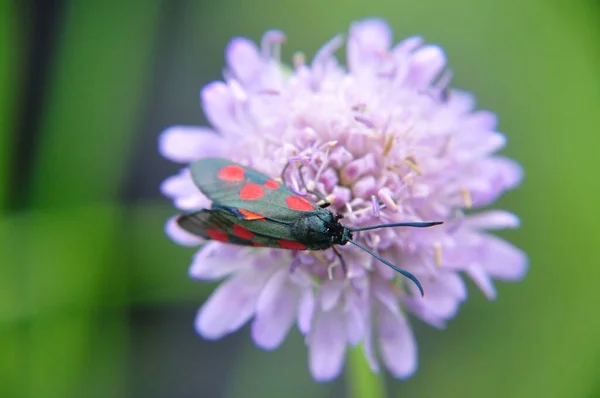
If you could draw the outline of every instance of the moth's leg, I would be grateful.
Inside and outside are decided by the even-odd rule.
[[[341,266],[345,276],[346,274],[347,276],[347,267],[345,262],[341,254],[337,248],[337,247],[333,246],[331,247],[336,255],[340,261]],[[328,267],[328,276],[331,281],[333,278],[333,268],[338,264],[334,263]]]
[[[330,206],[331,204],[323,194],[317,191],[313,190],[309,190],[303,176],[302,170],[304,166],[305,165],[301,165],[299,168],[299,172],[298,173],[300,177],[301,182],[306,192],[314,195],[321,201],[323,202],[318,205],[322,208],[326,208]]]

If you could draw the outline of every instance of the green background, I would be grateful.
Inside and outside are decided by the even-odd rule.
[[[277,1],[58,1],[51,38],[42,48],[32,44],[39,40],[40,2],[0,1],[0,333],[0,397],[329,397],[351,395],[361,372],[328,384],[315,384],[308,374],[307,353],[297,331],[275,352],[263,352],[252,345],[247,328],[218,342],[203,342],[193,331],[193,314],[215,285],[195,283],[186,277],[192,250],[174,245],[163,235],[163,221],[175,211],[158,193],[159,182],[179,168],[157,155],[156,138],[162,129],[173,124],[205,124],[197,101],[200,87],[220,77],[225,45],[234,34],[259,39],[262,31],[278,27],[288,35],[284,58],[299,49],[310,55],[335,33],[346,32],[351,21],[369,16],[384,16],[394,28],[396,40],[415,33],[446,48],[455,86],[477,93],[480,107],[496,111],[509,143],[504,153],[520,161],[526,172],[523,186],[505,195],[494,207],[510,209],[522,218],[522,228],[501,234],[529,253],[531,270],[522,284],[498,284],[499,298],[490,303],[469,283],[470,298],[444,332],[414,321],[420,352],[420,369],[409,381],[385,380],[388,395],[401,397],[600,397],[600,262],[598,253],[600,170],[600,5],[593,1],[484,1],[400,0],[283,2]],[[48,51],[43,69],[35,63],[40,51]]]

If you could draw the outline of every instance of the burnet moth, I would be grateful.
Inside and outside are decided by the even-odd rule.
[[[368,248],[353,240],[353,233],[381,228],[398,227],[430,227],[443,222],[411,222],[380,224],[361,228],[347,228],[338,221],[343,217],[325,209],[330,203],[314,204],[296,194],[285,185],[255,170],[221,158],[203,158],[189,165],[194,184],[212,201],[212,208],[181,215],[177,218],[178,225],[188,232],[200,237],[239,245],[297,250],[317,250],[334,249],[344,268],[343,258],[335,246],[349,243],[365,251],[383,263],[412,281],[423,295],[423,289],[417,278],[409,272],[394,265]]]

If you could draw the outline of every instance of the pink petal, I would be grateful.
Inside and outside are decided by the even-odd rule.
[[[217,339],[238,329],[252,317],[261,291],[264,287],[272,272],[259,272],[255,270],[240,272],[219,286],[213,293],[199,311],[195,321],[196,331],[206,339]]]
[[[374,320],[372,316],[372,312],[370,306],[366,310],[365,318],[366,326],[365,331],[365,335],[363,341],[363,351],[368,363],[371,370],[376,373],[380,372],[380,368],[375,349],[374,345],[373,336]]]
[[[165,232],[172,240],[178,244],[185,246],[196,246],[202,243],[203,239],[197,236],[190,233],[183,229],[177,224],[176,220],[178,216],[174,216],[169,218],[165,226]]]
[[[366,325],[365,316],[363,309],[364,305],[360,298],[355,292],[350,290],[345,294],[345,303],[344,308],[345,320],[346,334],[349,344],[353,345],[353,346],[359,343],[363,337]]]
[[[383,361],[390,372],[396,377],[402,379],[410,376],[417,370],[417,346],[411,329],[405,317],[399,312],[393,313],[383,306],[379,306],[378,317],[379,347]]]
[[[207,128],[184,126],[173,126],[163,131],[159,138],[159,151],[165,157],[173,161],[181,163],[190,163],[202,157],[211,156],[221,156],[224,152],[226,144],[223,139],[212,130]]]
[[[391,30],[387,24],[383,20],[377,19],[369,19],[352,24],[350,30],[347,48],[347,59],[349,71],[358,72],[362,70],[371,68],[379,63],[382,56],[390,47],[392,36]]]
[[[414,313],[426,322],[437,327],[444,327],[445,321],[455,316],[462,302],[466,299],[467,295],[466,287],[463,280],[456,274],[452,272],[442,272],[433,281],[426,278],[422,279],[423,287],[426,293],[424,297],[411,297],[406,300],[406,304],[411,310]]]
[[[338,303],[342,294],[345,285],[343,281],[337,280],[332,280],[323,283],[320,289],[319,294],[319,298],[321,302],[321,309],[325,312],[329,311],[335,307]]]
[[[519,218],[515,215],[509,212],[501,210],[493,210],[489,211],[483,212],[477,214],[469,215],[464,221],[464,225],[470,228],[481,230],[492,230],[510,228],[517,228],[520,224]]]
[[[473,266],[468,268],[466,272],[469,276],[480,289],[486,296],[490,300],[496,299],[496,290],[491,279],[487,273],[482,267],[478,266]]]
[[[311,288],[307,288],[309,289],[304,289],[301,297],[299,302],[297,316],[297,322],[299,331],[303,334],[307,334],[310,330],[312,324],[315,307],[315,301],[313,293]]]
[[[418,89],[424,89],[432,85],[434,80],[442,71],[446,63],[446,57],[443,51],[440,47],[433,45],[427,45],[418,49],[412,54],[410,68],[406,77],[406,83]]]
[[[493,278],[510,281],[523,279],[528,269],[528,260],[526,254],[521,250],[504,240],[492,235],[486,235],[481,254],[481,265]]]
[[[210,206],[210,201],[204,196],[194,184],[188,168],[181,170],[178,174],[167,178],[163,182],[160,187],[162,193],[173,200],[176,207],[182,210],[196,210]]]
[[[251,41],[245,38],[233,38],[227,47],[226,52],[226,57],[227,63],[237,79],[243,84],[250,82],[255,79],[262,66],[262,60],[259,54],[257,46]]]
[[[238,135],[243,133],[243,129],[239,126],[237,108],[237,101],[229,87],[225,83],[216,81],[207,85],[202,89],[201,96],[202,107],[207,118],[216,129],[227,138],[227,135]]]
[[[199,280],[211,280],[220,279],[228,275],[237,270],[252,267],[250,259],[244,261],[240,261],[240,254],[246,251],[244,248],[215,241],[208,241],[194,256],[192,263],[189,270],[189,276],[194,279]]]
[[[506,143],[506,138],[503,134],[493,131],[467,130],[462,134],[456,135],[453,144],[457,148],[454,155],[457,160],[463,162],[484,157],[490,155],[504,147]]]
[[[490,157],[492,158],[482,159],[473,163],[465,174],[470,173],[469,178],[465,180],[463,184],[470,193],[474,207],[481,207],[489,205],[493,202],[503,193],[507,190],[513,188],[519,184],[522,178],[523,173],[521,167],[514,161],[510,159],[502,157]]]
[[[343,314],[339,310],[336,310],[325,313],[321,313],[318,315],[310,337],[309,356],[309,365],[312,376],[317,381],[328,381],[333,379],[339,375],[343,366],[346,349],[346,345]]]
[[[299,295],[297,291],[291,284],[287,283],[289,274],[287,267],[282,269],[273,274],[262,291],[258,300],[255,319],[252,325],[252,336],[257,345],[264,349],[270,350],[278,347],[283,341],[294,321]]]

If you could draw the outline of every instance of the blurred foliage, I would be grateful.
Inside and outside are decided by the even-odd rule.
[[[213,286],[188,281],[186,271],[192,251],[169,242],[161,231],[164,221],[174,210],[158,193],[158,183],[179,168],[156,154],[156,137],[166,125],[205,123],[197,102],[199,87],[220,76],[226,42],[236,34],[258,39],[265,29],[280,28],[288,35],[284,58],[301,49],[309,55],[334,34],[347,31],[350,21],[369,16],[386,16],[399,39],[415,33],[444,46],[455,74],[454,85],[477,93],[480,106],[496,111],[510,142],[504,153],[521,161],[527,174],[523,185],[494,206],[516,212],[523,220],[523,228],[501,234],[528,252],[532,269],[523,284],[498,284],[499,300],[490,303],[470,284],[471,298],[445,331],[436,331],[415,321],[421,365],[417,375],[408,381],[386,380],[389,396],[418,397],[600,397],[600,320],[594,305],[600,302],[600,259],[595,249],[600,213],[599,157],[600,93],[599,5],[593,2],[427,0],[358,2],[336,0],[287,3],[270,0],[252,3],[236,0],[91,2],[68,0],[54,3],[60,8],[45,85],[27,91],[33,24],[31,14],[40,3],[0,1],[0,234],[0,397],[226,396],[231,397],[342,396],[346,391],[340,381],[319,386],[308,375],[306,350],[295,332],[278,351],[264,352],[252,346],[246,329],[219,342],[202,342],[193,332],[193,314]],[[19,119],[38,118],[32,142],[22,142]],[[21,110],[33,92],[42,105],[38,113],[27,115]]]

